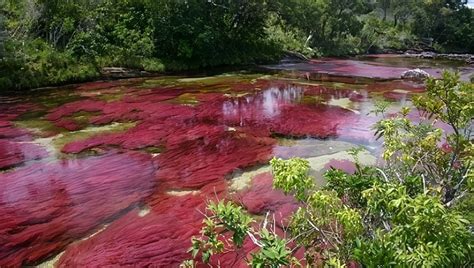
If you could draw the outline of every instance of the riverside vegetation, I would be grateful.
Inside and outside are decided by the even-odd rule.
[[[237,1],[221,0],[156,0],[71,0],[67,1],[49,0],[2,0],[0,6],[0,89],[22,89],[95,79],[99,76],[100,68],[106,66],[119,66],[155,72],[192,69],[226,65],[241,65],[270,62],[280,58],[285,51],[296,51],[308,56],[351,55],[382,51],[386,49],[404,50],[419,47],[421,39],[433,40],[433,47],[439,51],[464,52],[474,53],[474,25],[473,10],[466,7],[466,1],[385,0],[278,0],[274,1],[258,0]]]
[[[414,99],[416,110],[425,118],[416,123],[409,120],[410,108],[404,108],[396,115],[387,115],[375,125],[375,134],[383,140],[382,166],[362,166],[358,160],[359,149],[351,150],[357,169],[352,175],[332,168],[324,176],[328,184],[323,188],[318,188],[308,173],[310,163],[300,158],[285,160],[274,158],[271,162],[274,179],[273,186],[296,199],[301,207],[292,215],[284,238],[276,234],[274,220],[267,216],[264,220],[256,220],[237,205],[229,201],[209,202],[200,237],[193,237],[191,252],[194,259],[183,263],[183,267],[191,267],[200,262],[209,263],[213,254],[237,250],[241,252],[244,239],[250,239],[257,248],[246,258],[251,267],[279,267],[284,266],[299,267],[305,264],[328,267],[345,267],[360,264],[364,267],[470,267],[473,263],[473,194],[474,172],[472,168],[474,157],[474,145],[472,141],[474,106],[472,95],[474,85],[460,82],[458,75],[446,72],[441,80],[428,79],[427,84],[427,94]],[[292,254],[301,247],[305,249],[304,263]],[[436,127],[440,122],[450,125],[448,132]],[[380,105],[375,112],[385,113],[384,105]]]

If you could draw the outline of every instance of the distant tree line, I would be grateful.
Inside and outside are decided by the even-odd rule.
[[[5,0],[0,3],[0,45],[1,59],[0,88],[25,88],[91,79],[96,76],[100,67],[113,65],[155,71],[189,69],[225,65],[236,65],[269,62],[279,58],[284,51],[295,51],[310,56],[332,55],[337,56],[382,51],[386,49],[404,50],[418,47],[422,39],[433,40],[433,47],[439,51],[474,52],[474,12],[467,8],[465,0],[285,0],[48,0]]]

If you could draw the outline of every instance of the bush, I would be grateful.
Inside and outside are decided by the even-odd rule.
[[[61,52],[56,50],[48,44],[40,39],[20,43],[15,41],[7,41],[6,46],[6,56],[0,61],[0,68],[5,71],[0,74],[0,88],[5,89],[20,89],[38,87],[48,85],[58,85],[67,82],[77,82],[86,81],[98,77],[99,74],[97,68],[91,63],[80,62],[67,51]]]
[[[402,25],[394,26],[392,23],[382,20],[377,16],[373,14],[369,14],[363,18],[364,26],[361,32],[362,43],[361,45],[365,52],[381,52],[385,49],[402,50],[406,50],[414,47],[417,39],[415,35],[413,35],[408,27]]]

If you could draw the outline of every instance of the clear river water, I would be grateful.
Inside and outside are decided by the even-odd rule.
[[[358,146],[365,147],[360,160],[365,164],[376,164],[381,142],[374,138],[372,126],[380,118],[371,112],[376,102],[382,100],[390,102],[389,113],[395,113],[403,106],[410,105],[410,98],[425,91],[423,83],[401,80],[401,73],[410,68],[420,67],[438,78],[443,69],[458,70],[465,81],[474,73],[474,66],[456,62],[427,60],[382,55],[349,59],[323,59],[302,63],[290,63],[263,67],[261,73],[242,71],[209,76],[165,76],[94,82],[32,91],[25,95],[0,95],[0,267],[15,267],[35,265],[42,267],[110,267],[125,266],[178,267],[183,260],[189,258],[187,251],[191,244],[190,238],[199,232],[207,199],[226,198],[236,201],[257,217],[268,212],[273,213],[280,228],[297,205],[295,201],[272,189],[272,176],[267,162],[273,157],[301,157],[309,160],[312,174],[320,184],[324,185],[323,172],[332,167],[351,171],[353,167],[348,149]],[[241,253],[230,252],[212,260],[224,267],[237,267],[243,265]],[[253,250],[253,243],[245,243],[244,254]]]

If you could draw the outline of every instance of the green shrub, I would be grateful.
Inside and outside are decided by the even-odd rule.
[[[99,74],[97,69],[93,64],[79,61],[66,51],[62,52],[56,50],[48,44],[40,39],[24,42],[8,41],[6,45],[6,56],[1,60],[0,65],[1,69],[6,71],[0,74],[0,88],[5,90],[31,88],[52,85],[57,85],[69,82],[77,82],[86,81],[98,77]]]

